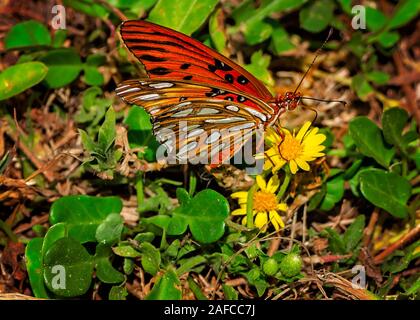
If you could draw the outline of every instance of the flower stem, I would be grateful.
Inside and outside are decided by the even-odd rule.
[[[253,186],[248,190],[247,199],[247,205],[246,210],[247,228],[251,228],[250,229],[254,228],[253,215],[253,202],[254,194],[258,187],[257,183],[255,182]]]
[[[285,169],[285,177],[283,182],[277,195],[277,199],[280,200],[281,200],[285,192],[289,185],[291,178],[291,173],[289,169]]]

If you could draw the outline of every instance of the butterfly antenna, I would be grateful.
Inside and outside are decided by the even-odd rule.
[[[323,99],[308,97],[303,96],[299,98],[302,100],[302,99],[318,101],[323,102],[335,102],[343,104],[345,107],[347,103],[347,102],[343,100],[338,100],[330,99],[332,100],[327,99]]]
[[[319,55],[326,44],[329,40],[333,32],[333,28],[331,28],[330,27],[329,32],[321,47],[319,47],[315,53],[315,56],[301,79],[293,93],[293,94],[297,94],[296,93],[303,82],[303,81],[314,64]]]

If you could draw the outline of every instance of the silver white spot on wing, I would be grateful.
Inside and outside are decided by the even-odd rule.
[[[191,107],[190,109],[188,109],[182,110],[172,115],[172,117],[184,117],[190,114],[193,110]]]
[[[174,84],[172,83],[166,82],[162,82],[160,83],[155,83],[149,84],[149,88],[150,87],[157,89],[168,88],[174,86]]]
[[[187,138],[189,138],[197,136],[203,133],[204,131],[205,133],[205,130],[201,128],[197,128],[199,129],[195,129],[191,130],[187,135]]]
[[[208,138],[204,141],[208,144],[214,143],[216,141],[221,137],[221,135],[219,131],[214,131],[216,132],[212,132],[209,137],[206,137]]]
[[[225,118],[209,119],[204,120],[204,122],[209,123],[229,123],[233,122],[246,120],[245,118],[241,117],[229,117]]]
[[[134,99],[133,100],[133,101],[138,100],[146,101],[155,100],[159,98],[161,96],[158,94],[154,93],[152,94],[148,94],[139,96]]]
[[[245,109],[250,113],[265,122],[266,120],[267,122],[267,117],[262,113],[252,108],[250,108],[246,107]]]
[[[239,111],[239,107],[238,107],[235,105],[229,105],[225,107],[226,109],[232,111],[237,112]]]
[[[202,108],[202,110],[201,108],[197,114],[198,115],[206,115],[215,114],[219,113],[219,110],[211,108]]]
[[[128,86],[129,85],[117,88],[117,94],[120,95],[121,95],[132,92],[136,92],[141,91],[141,89],[137,87],[132,88],[134,87],[132,87],[127,89],[124,88]],[[124,90],[121,90],[122,89]]]
[[[197,147],[198,143],[199,142],[194,141],[192,142],[191,142],[185,145],[179,149],[178,155],[181,155],[187,152],[192,150]]]

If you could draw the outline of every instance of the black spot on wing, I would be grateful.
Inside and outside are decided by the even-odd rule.
[[[246,98],[240,95],[237,96],[237,101],[240,102],[245,102],[246,100]]]
[[[185,70],[189,68],[191,65],[192,64],[186,63],[185,63],[181,65],[180,68],[181,69]]]
[[[150,73],[154,75],[165,75],[172,72],[168,69],[163,67],[156,67],[158,68],[154,68],[148,71]]]
[[[192,75],[187,75],[189,76],[186,76],[182,79],[185,80],[191,80],[192,79]]]
[[[226,77],[224,77],[227,82],[232,83],[233,83],[234,79],[234,77],[230,74],[229,73],[224,76]]]
[[[146,55],[142,55],[138,58],[141,60],[149,61],[154,62],[162,62],[167,60],[164,58],[162,58],[150,55],[144,54]]]
[[[239,77],[238,75],[237,81],[239,84],[243,84],[243,85],[248,83],[249,81],[247,78],[242,75],[240,75]]]

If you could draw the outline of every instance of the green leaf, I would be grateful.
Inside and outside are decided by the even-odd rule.
[[[222,53],[226,53],[226,45],[227,39],[224,27],[224,17],[223,10],[219,7],[211,16],[209,22],[209,31],[212,42],[217,51],[221,52]]]
[[[25,256],[26,268],[28,273],[31,289],[35,297],[40,298],[48,299],[49,295],[46,289],[44,282],[43,273],[42,254],[41,254],[43,243],[43,238],[34,238],[29,241],[26,247],[25,252]]]
[[[390,108],[383,113],[382,120],[383,132],[385,140],[390,144],[397,146],[403,150],[405,146],[404,139],[402,133],[404,128],[407,123],[409,117],[407,112],[403,109],[399,108]]]
[[[126,300],[126,298],[128,295],[127,289],[124,287],[117,286],[113,286],[110,291],[108,296],[109,300]]]
[[[383,209],[398,218],[406,218],[408,215],[407,202],[411,194],[411,185],[406,179],[392,172],[388,172],[377,169],[372,169],[361,172],[359,176],[360,182],[360,188],[362,193],[365,198],[378,207]]]
[[[384,85],[385,84],[389,81],[390,77],[390,76],[388,73],[380,71],[374,71],[370,72],[365,75],[368,80],[380,85]]]
[[[389,23],[388,27],[392,29],[398,28],[406,24],[407,23],[419,14],[420,10],[420,2],[417,0],[407,0],[403,1],[399,1],[395,13],[391,19]]]
[[[374,90],[367,80],[364,76],[365,75],[358,74],[352,78],[352,82],[351,85],[353,89],[354,90],[355,90],[359,98],[363,101],[365,101],[368,95],[374,91]]]
[[[93,66],[84,65],[83,69],[84,71],[84,80],[88,85],[95,86],[100,86],[104,84],[104,78],[102,74],[98,71],[97,67]]]
[[[99,225],[96,231],[95,237],[98,242],[111,245],[116,243],[120,239],[123,229],[124,221],[120,214],[114,213],[108,215],[104,221]]]
[[[216,0],[179,0],[175,1],[171,0],[159,0],[155,7],[150,11],[148,19],[149,21],[177,30],[189,36],[199,28],[212,12],[218,1]]]
[[[384,27],[387,21],[387,18],[381,11],[371,7],[367,6],[365,9],[366,13],[366,24],[369,30],[373,32],[377,32],[378,31]]]
[[[398,33],[396,32],[382,32],[377,38],[379,43],[385,48],[389,48],[395,45],[399,39],[400,37]]]
[[[263,54],[262,49],[253,53],[251,57],[251,63],[243,67],[247,70],[247,71],[251,73],[260,80],[269,86],[274,85],[274,81],[270,73],[269,68],[271,57],[270,55]]]
[[[141,253],[134,249],[132,246],[128,245],[119,245],[121,246],[111,248],[116,255],[127,258],[136,258],[141,256]]]
[[[345,13],[350,14],[351,14],[352,6],[352,0],[338,0],[338,1],[342,8]]]
[[[80,58],[78,54],[73,49],[63,48],[51,50],[42,57],[40,61],[44,63],[48,66],[48,72],[44,80],[47,85],[51,88],[59,88],[65,86],[69,84],[76,79],[81,71],[83,66]]]
[[[179,300],[182,298],[182,294],[181,290],[177,288],[180,284],[176,274],[173,270],[168,270],[165,274],[158,278],[150,293],[146,298],[146,300]]]
[[[122,283],[125,279],[124,275],[113,267],[110,261],[111,256],[112,258],[113,252],[110,246],[101,244],[98,244],[96,248],[96,252],[94,257],[95,261],[96,269],[96,274],[99,279],[103,282],[109,284]]]
[[[82,245],[77,240],[70,238],[62,238],[53,243],[51,247],[46,253],[44,257],[44,280],[49,290],[58,295],[64,297],[73,297],[82,295],[87,292],[91,284],[94,264],[93,259]]]
[[[228,217],[229,211],[229,205],[227,201],[222,195],[215,191],[210,189],[206,189],[196,194],[186,206],[182,205],[175,210],[172,218],[167,230],[168,234],[173,235],[182,234],[185,230],[186,226],[188,224],[194,238],[198,241],[204,243],[210,243],[219,239],[224,233],[224,229],[225,225],[224,220]]]
[[[349,133],[353,139],[360,152],[366,156],[370,157],[374,159],[381,165],[386,168],[388,167],[394,155],[395,151],[391,148],[385,145],[385,142],[383,138],[382,133],[378,126],[365,116],[359,116],[352,120],[349,125]]]
[[[304,29],[313,33],[317,33],[325,29],[333,19],[334,3],[332,0],[318,0],[320,1],[315,1],[301,10],[299,13],[300,26]]]
[[[49,46],[51,43],[51,37],[49,32],[47,28],[42,24],[37,21],[32,20],[19,23],[13,26],[7,34],[4,40],[4,44],[6,49],[14,49],[27,47],[38,46]]]
[[[327,236],[329,241],[329,248],[333,253],[338,254],[345,254],[346,252],[346,247],[341,237],[335,230],[328,227],[323,232],[324,234],[325,232]]]
[[[272,35],[272,40],[271,44],[273,49],[276,54],[280,54],[287,51],[294,49],[295,47],[289,39],[289,36],[287,32],[283,27],[279,26],[273,30]]]
[[[262,42],[266,40],[271,36],[273,29],[271,25],[265,22],[256,20],[254,20],[251,22],[246,24],[244,31],[245,38],[246,42],[250,45],[255,45]]]
[[[157,148],[158,148],[159,144],[156,139],[152,132],[152,126],[149,115],[143,108],[136,106],[132,106],[129,111],[126,118],[125,118],[124,122],[128,127],[128,140],[131,148],[137,148],[147,146],[144,151],[140,156],[145,158],[148,161],[154,161]]]
[[[67,6],[74,8],[76,10],[86,14],[94,17],[103,18],[107,17],[109,13],[107,9],[105,7],[98,3],[93,0],[64,0],[64,5]]]
[[[98,138],[98,144],[101,150],[105,153],[111,147],[115,140],[116,136],[116,121],[115,112],[112,106],[111,105],[105,115],[105,120],[104,122],[99,129]]]
[[[46,253],[51,247],[53,243],[60,239],[68,236],[67,224],[63,223],[58,223],[50,227],[45,235],[42,247],[41,254],[43,257]]]
[[[350,252],[356,248],[358,244],[361,240],[362,239],[365,225],[365,216],[363,215],[358,215],[351,225],[349,226],[343,236],[343,242],[346,248],[346,252]]]
[[[39,62],[27,62],[8,67],[4,71],[0,73],[0,100],[4,100],[14,96],[32,87],[42,81],[45,77],[47,75],[48,69],[43,63]]]
[[[340,201],[342,198],[344,194],[344,179],[343,175],[338,175],[340,176],[335,177],[327,182],[326,193],[324,198],[320,206],[320,210],[328,211],[332,209],[336,203]]]
[[[238,300],[238,294],[234,288],[225,284],[222,284],[222,286],[224,294],[224,300]]]
[[[143,242],[145,243],[140,244],[138,251],[139,250],[141,254],[141,263],[145,271],[153,276],[156,275],[160,268],[161,258],[161,256],[159,250],[157,249],[151,244],[147,242]]]
[[[120,213],[122,209],[122,200],[118,197],[96,197],[83,195],[81,196],[66,196],[59,199],[54,202],[51,208],[50,217],[50,221],[53,225],[59,222],[66,222],[68,227],[69,236],[78,240],[82,243],[96,240],[95,234],[98,227],[107,217],[109,215],[113,213]]]
[[[202,264],[206,263],[207,259],[202,256],[195,256],[193,257],[189,257],[182,260],[177,261],[179,262],[180,266],[176,271],[177,275],[180,276],[188,272],[194,271],[193,270],[193,269]]]

